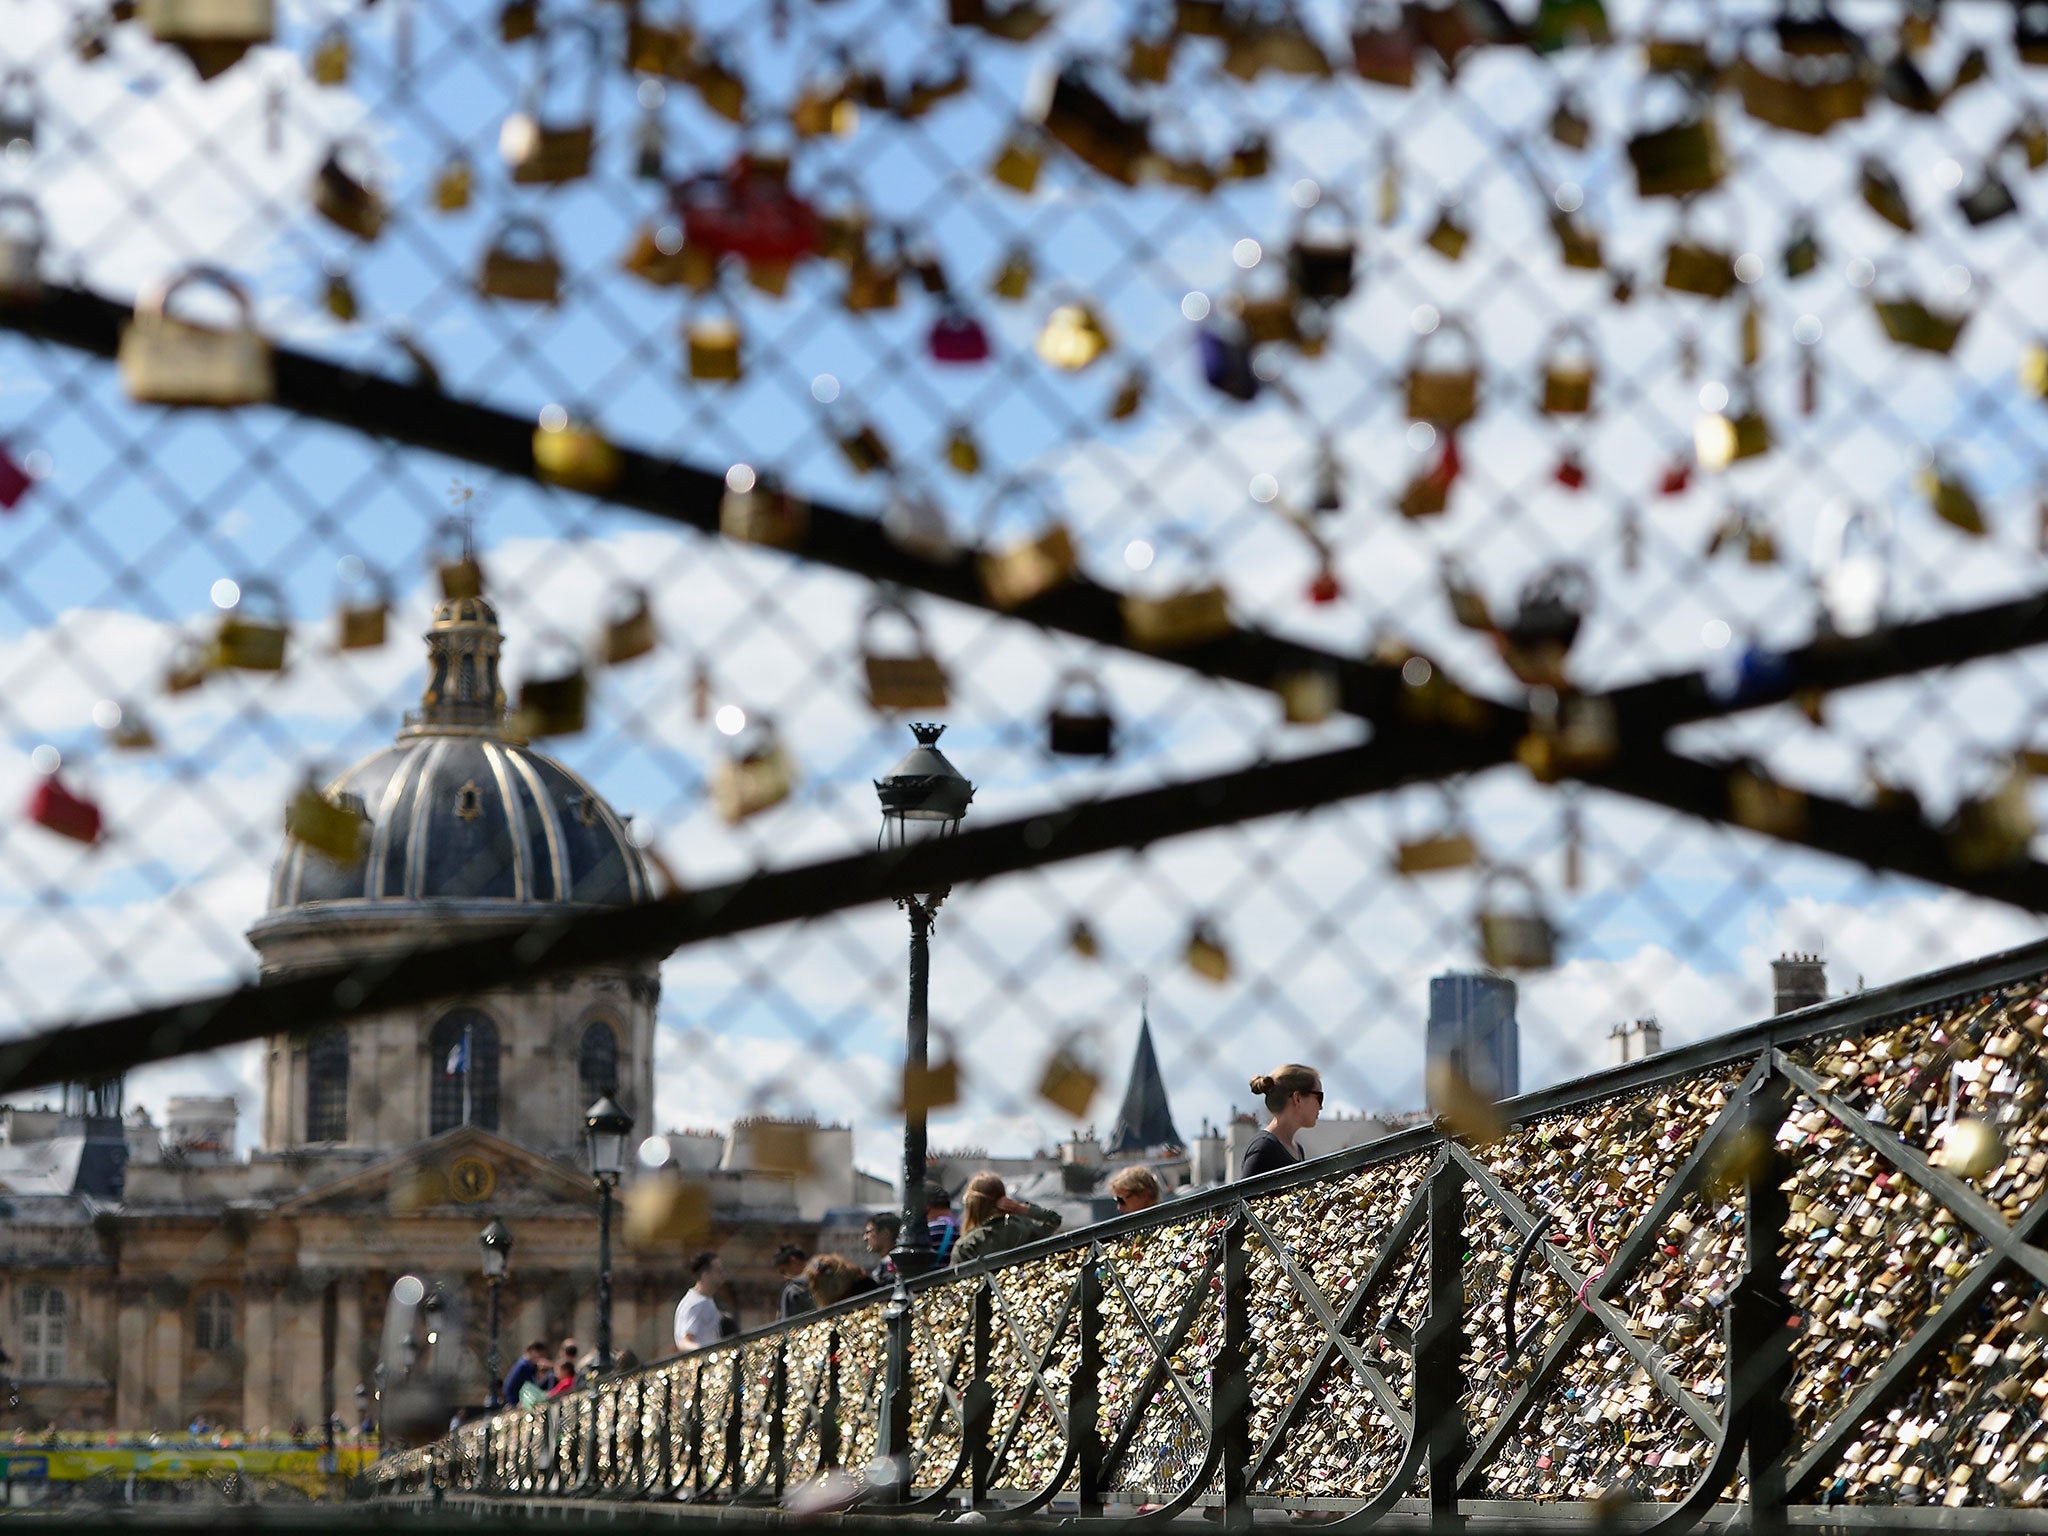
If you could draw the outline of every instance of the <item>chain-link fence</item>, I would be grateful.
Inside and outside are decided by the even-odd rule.
[[[487,1213],[518,1196],[559,1246],[519,1333],[589,1331],[589,1203],[510,1151],[580,1164],[584,1106],[612,1092],[751,1248],[742,1320],[772,1311],[774,1242],[859,1245],[829,1214],[890,1206],[900,1152],[906,883],[953,886],[931,938],[932,1141],[951,1192],[985,1161],[1105,1215],[1101,1192],[1058,1166],[1148,1159],[1181,1180],[1257,1106],[1247,1078],[1289,1060],[1321,1070],[1323,1153],[1421,1109],[1432,976],[1508,971],[1524,1089],[1764,1014],[1773,955],[1821,953],[1836,993],[2032,937],[2048,891],[2032,853],[2044,433],[2038,8],[1976,5],[1366,3],[581,5],[160,0],[130,9],[17,6],[3,53],[0,717],[11,745],[0,983],[11,1030],[8,1198],[24,1266],[77,1263],[9,1285],[5,1339],[45,1418],[135,1429],[199,1417],[249,1430],[350,1410],[392,1276],[468,1249],[388,1223],[376,1263],[264,1246],[278,1210]],[[904,857],[871,852],[909,718],[935,720],[975,795],[959,836]],[[1112,1133],[1143,1010],[1180,1153]],[[664,1349],[674,1254],[641,1255],[631,1347]],[[187,1211],[191,1240],[112,1245],[90,1199],[122,1221]],[[233,1345],[201,1349],[195,1307],[218,1293]],[[411,1175],[422,1141],[494,1135]],[[124,1098],[53,1086],[135,1069]],[[80,1171],[119,1142],[125,1185]],[[798,1171],[771,1131],[808,1120]]]

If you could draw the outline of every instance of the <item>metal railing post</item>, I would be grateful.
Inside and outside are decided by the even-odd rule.
[[[908,1502],[911,1480],[911,1390],[912,1302],[900,1278],[884,1316],[886,1329],[884,1387],[878,1429],[877,1460],[883,1470],[882,1492],[889,1503]]]
[[[1223,1525],[1228,1530],[1248,1530],[1252,1521],[1248,1503],[1249,1431],[1249,1278],[1244,1239],[1248,1223],[1241,1205],[1228,1219],[1220,1239],[1224,1246],[1222,1270],[1223,1337],[1212,1367],[1212,1433],[1218,1443]]]
[[[1752,1531],[1782,1529],[1788,1500],[1787,1460],[1794,1443],[1794,1429],[1787,1397],[1793,1372],[1792,1347],[1799,1323],[1783,1285],[1789,1201],[1782,1187],[1789,1174],[1789,1160],[1777,1145],[1777,1134],[1791,1103],[1793,1085],[1776,1072],[1751,1094],[1738,1148],[1743,1186],[1744,1265],[1732,1297],[1727,1320],[1728,1425],[1743,1429]]]
[[[992,1503],[994,1393],[989,1381],[993,1350],[993,1300],[988,1280],[984,1279],[974,1286],[970,1306],[971,1350],[971,1380],[963,1397],[963,1429],[969,1466],[971,1507],[981,1509]]]
[[[840,1419],[840,1353],[843,1340],[836,1324],[828,1334],[825,1394],[818,1420],[819,1450],[820,1471],[839,1466],[841,1450]]]
[[[1464,1174],[1457,1161],[1446,1154],[1430,1176],[1427,1197],[1427,1311],[1415,1334],[1414,1434],[1426,1438],[1431,1523],[1436,1529],[1462,1525],[1458,1492],[1467,1437],[1461,1405],[1462,1361],[1465,1349],[1463,1270],[1465,1249]]]
[[[786,1445],[787,1357],[788,1334],[776,1338],[770,1376],[768,1412],[768,1454],[772,1487],[778,1502],[784,1492],[787,1481]]]
[[[1100,1429],[1101,1320],[1102,1300],[1102,1256],[1092,1247],[1081,1254],[1078,1315],[1079,1338],[1076,1362],[1069,1386],[1069,1433],[1076,1450],[1076,1474],[1080,1513],[1085,1516],[1099,1515],[1103,1512],[1102,1486],[1104,1447]]]

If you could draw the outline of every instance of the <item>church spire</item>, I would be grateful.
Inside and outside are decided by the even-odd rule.
[[[1141,992],[1141,1024],[1125,1096],[1107,1148],[1113,1152],[1141,1151],[1164,1146],[1185,1145],[1174,1123],[1150,1031],[1148,997]]]
[[[400,738],[449,733],[497,735],[502,729],[507,701],[498,671],[502,637],[494,607],[481,595],[444,600],[437,608],[427,635],[429,670],[419,709],[409,713]]]

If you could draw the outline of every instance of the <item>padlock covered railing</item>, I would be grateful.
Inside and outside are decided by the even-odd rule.
[[[2048,1261],[2030,1242],[2048,1185],[2048,946],[2036,945],[1596,1075],[1431,1126],[930,1277],[526,1408],[509,1410],[377,1463],[368,1480],[376,1497],[770,1502],[838,1467],[880,1507],[1104,1510],[1316,1506],[1372,1520],[1398,1506],[1448,1516],[1472,1500],[1541,1503],[1560,1515],[1626,1500],[1663,1507],[1675,1527],[1728,1500],[1774,1514],[1795,1503],[2039,1507],[2048,1353],[2038,1300]]]

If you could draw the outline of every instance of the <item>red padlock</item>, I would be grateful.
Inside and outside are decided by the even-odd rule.
[[[1561,486],[1573,491],[1581,490],[1587,482],[1587,472],[1576,453],[1567,451],[1562,457],[1554,473],[1554,477]]]
[[[1343,594],[1341,584],[1333,566],[1326,562],[1320,568],[1308,588],[1308,598],[1313,604],[1324,605],[1339,600]]]
[[[957,308],[949,308],[934,321],[928,337],[928,351],[934,361],[952,364],[978,363],[987,360],[991,354],[991,347],[984,327],[972,316]]]
[[[726,172],[700,174],[675,185],[670,197],[684,225],[685,243],[719,254],[730,254],[758,264],[791,263],[817,253],[821,224],[813,207],[790,190],[783,173],[760,166],[741,154]]]
[[[98,842],[102,828],[102,815],[97,805],[67,790],[54,773],[43,778],[32,791],[27,807],[28,816],[34,822],[62,836],[90,845]]]
[[[1673,460],[1665,470],[1661,479],[1659,489],[1661,495],[1672,496],[1683,494],[1689,485],[1691,465],[1685,460],[1681,458]]]
[[[34,484],[34,479],[15,459],[4,445],[0,445],[0,509],[12,510]]]

